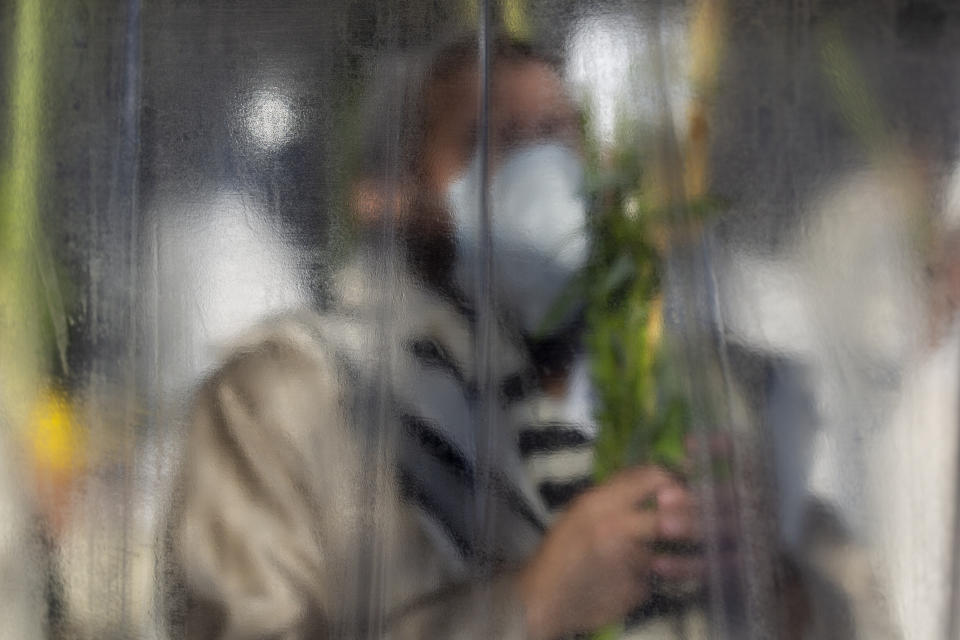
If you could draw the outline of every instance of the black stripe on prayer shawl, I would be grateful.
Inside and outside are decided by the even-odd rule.
[[[507,480],[502,474],[495,473],[493,477],[495,490],[506,499],[507,503],[514,511],[520,515],[530,524],[541,533],[545,533],[547,529],[546,525],[536,514],[530,507],[526,498],[511,484]]]
[[[588,476],[578,478],[573,480],[563,481],[548,480],[540,483],[538,487],[539,492],[545,503],[551,511],[564,507],[570,500],[593,484],[593,479]]]
[[[444,510],[434,501],[429,491],[418,481],[416,476],[408,470],[401,467],[399,471],[401,493],[408,500],[416,503],[434,520],[440,525],[460,554],[465,558],[473,557],[474,549],[470,541],[460,534],[458,530],[444,514]]]
[[[465,396],[471,399],[477,399],[477,389],[475,384],[466,378],[462,366],[444,345],[432,338],[426,337],[410,339],[405,346],[424,368],[434,368],[446,372],[454,378],[465,391]],[[535,373],[530,371],[505,375],[499,385],[499,396],[502,406],[509,406],[523,400],[530,394],[534,387],[533,381]]]
[[[472,483],[474,476],[474,470],[464,454],[452,443],[446,438],[438,428],[432,425],[424,418],[408,414],[402,414],[400,419],[404,428],[416,441],[423,451],[439,461],[455,475]]]
[[[449,441],[437,427],[429,423],[426,419],[409,414],[403,414],[400,419],[405,429],[416,441],[423,451],[439,462],[456,478],[463,481],[471,492],[474,488],[474,467],[454,444]],[[508,506],[539,531],[545,531],[545,525],[529,505],[526,500],[501,473],[494,471],[492,479],[494,489],[498,495],[505,499]]]
[[[447,372],[458,382],[465,387],[469,386],[461,366],[445,346],[434,339],[426,337],[410,339],[405,346],[425,368],[436,368]]]
[[[590,438],[580,429],[574,423],[555,422],[532,425],[526,425],[521,428],[518,435],[518,443],[521,457],[527,458],[534,454],[559,451],[591,444]]]
[[[501,403],[506,407],[524,400],[534,389],[533,379],[535,374],[527,373],[516,373],[506,376],[501,380],[499,388]]]

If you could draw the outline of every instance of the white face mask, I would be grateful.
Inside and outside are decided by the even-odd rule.
[[[530,334],[537,334],[572,279],[583,267],[587,259],[586,206],[583,194],[583,167],[579,156],[567,146],[553,143],[527,147],[511,154],[492,177],[488,195],[492,226],[494,285],[495,303]],[[480,181],[479,162],[476,158],[464,173],[449,185],[447,193],[448,203],[456,226],[457,260],[455,271],[456,282],[468,296],[473,293],[479,271]]]

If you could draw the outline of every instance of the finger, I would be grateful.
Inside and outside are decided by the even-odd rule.
[[[666,539],[696,541],[703,538],[703,528],[697,501],[691,492],[678,484],[663,486],[657,493],[658,537]]]
[[[658,467],[646,466],[648,467],[638,467],[626,470],[614,477],[610,484],[612,491],[616,492],[620,504],[632,507],[645,506],[655,506],[655,493],[662,487],[674,482],[672,476],[664,470]],[[654,499],[653,504],[645,505],[652,498]]]
[[[665,514],[658,514],[657,538],[661,540],[689,542],[693,543],[702,541],[704,537],[704,528],[698,514],[687,511]]]
[[[691,490],[679,482],[674,481],[658,487],[656,496],[658,510],[663,511],[690,511],[696,508],[697,502],[697,498]]]

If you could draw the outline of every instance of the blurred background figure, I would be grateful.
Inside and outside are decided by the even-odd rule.
[[[958,330],[957,303],[960,292],[960,229],[957,225],[959,208],[957,170],[953,171],[937,189],[942,195],[935,204],[939,213],[931,223],[932,235],[922,274],[926,278],[917,307],[922,311],[920,343],[905,368],[888,426],[869,450],[870,460],[867,476],[871,488],[869,521],[876,534],[868,537],[875,544],[882,591],[887,594],[891,612],[903,638],[954,637],[960,628],[955,603],[958,574],[958,487],[946,480],[958,475],[958,425],[960,418],[957,390],[960,386],[960,334]]]
[[[165,348],[157,368],[148,373],[157,376],[158,388],[169,410],[181,410],[193,387],[213,368],[228,344],[263,317],[303,307],[310,299],[298,255],[285,241],[276,227],[267,221],[255,202],[245,201],[241,193],[219,193],[201,202],[165,203],[171,213],[157,227],[156,306],[145,310],[148,318],[155,317],[160,308],[168,320],[159,327]]]
[[[866,8],[859,5],[833,14],[831,23],[795,52],[794,76],[764,75],[762,63],[742,99],[755,101],[758,118],[768,104],[761,96],[774,86],[795,92],[797,115],[818,102],[824,120],[797,118],[790,127],[744,128],[756,141],[743,148],[769,154],[757,167],[759,181],[747,206],[757,210],[733,215],[718,225],[713,236],[720,325],[733,376],[753,407],[760,455],[769,455],[784,553],[800,573],[808,615],[803,637],[946,638],[952,589],[956,452],[955,361],[949,268],[941,260],[953,234],[951,194],[956,154],[956,92],[948,91],[932,102],[923,98],[930,84],[953,74],[945,61],[955,55],[958,38],[942,3],[905,3],[887,21],[860,22]],[[899,42],[905,56],[879,58],[881,33]],[[775,153],[781,143],[805,151],[792,161]],[[789,34],[793,28],[770,15],[775,24]]]

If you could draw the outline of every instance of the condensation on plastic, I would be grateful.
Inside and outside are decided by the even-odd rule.
[[[711,25],[696,27],[705,3],[519,0],[446,2],[75,2],[56,7],[28,0],[0,5],[0,531],[0,619],[9,638],[178,637],[164,619],[177,595],[164,590],[163,524],[182,457],[190,396],[223,358],[223,346],[265,317],[296,308],[325,308],[339,268],[351,258],[357,231],[346,219],[355,202],[357,166],[384,184],[403,182],[407,76],[422,55],[454,34],[472,34],[484,89],[490,89],[489,46],[499,31],[536,41],[560,58],[571,95],[590,113],[588,135],[613,148],[623,119],[651,134],[661,175],[652,182],[677,225],[698,229],[676,244],[666,265],[665,326],[687,393],[699,455],[694,484],[700,496],[708,562],[702,621],[686,638],[954,638],[958,636],[957,497],[958,342],[954,323],[956,226],[960,208],[959,11],[947,0],[776,3],[747,0],[716,1]],[[499,361],[493,304],[497,259],[489,202],[480,204],[474,377],[480,407],[469,429],[478,477],[469,517],[477,543],[494,548],[500,524],[494,501],[498,378],[511,364]],[[362,472],[367,504],[375,505],[399,446],[389,413],[398,361],[399,301],[388,288],[362,321],[375,329],[359,357],[374,368]],[[370,513],[351,584],[369,605],[355,625],[372,636],[387,623],[377,605],[390,588],[392,523]],[[382,284],[402,278],[399,198],[377,209],[375,271]],[[481,184],[486,184],[491,98],[483,91],[477,108]],[[693,219],[688,202],[707,194],[717,203],[707,220]],[[700,46],[713,50],[715,70],[690,71]],[[635,637],[681,637],[670,624],[640,628]]]

